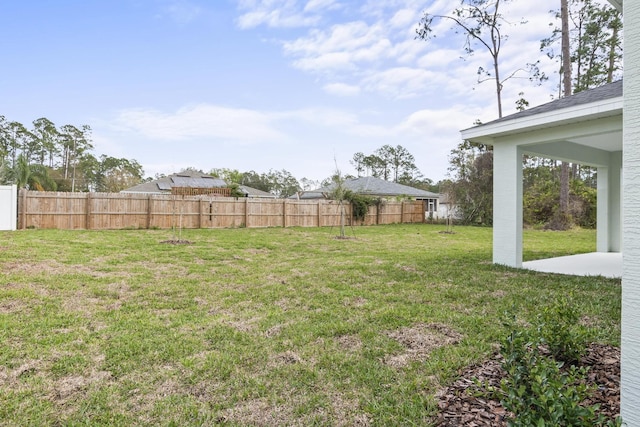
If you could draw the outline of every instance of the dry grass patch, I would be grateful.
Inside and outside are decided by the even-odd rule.
[[[3,270],[7,273],[19,273],[34,274],[57,275],[80,274],[85,274],[91,277],[97,278],[104,277],[113,277],[112,273],[98,271],[92,266],[80,264],[64,264],[54,259],[36,262],[32,261],[8,262],[3,264]]]
[[[270,362],[270,367],[273,368],[289,365],[304,363],[304,360],[296,353],[289,350],[285,352],[275,355]]]
[[[261,398],[243,401],[231,408],[221,411],[217,423],[231,423],[244,426],[259,427],[285,426],[294,427],[305,427],[311,425],[323,425],[339,427],[369,427],[372,423],[370,415],[362,411],[357,401],[336,392],[326,392],[321,402],[313,404],[308,401],[310,396],[303,395],[291,390],[286,397],[281,398],[275,403],[266,398]],[[312,409],[302,413],[296,408],[312,404]],[[283,401],[287,403],[279,403]]]
[[[366,298],[358,296],[358,297],[349,298],[344,300],[343,304],[348,307],[355,307],[360,308],[366,305],[368,301]]]
[[[359,336],[351,335],[343,335],[338,337],[337,337],[336,341],[341,348],[349,352],[356,352],[360,350],[363,345],[362,341]]]
[[[90,372],[88,376],[75,375],[63,377],[55,381],[53,387],[52,400],[58,404],[62,404],[74,395],[83,393],[91,386],[97,383],[103,384],[109,382],[112,376],[111,372],[105,371],[94,371],[96,370]]]
[[[395,331],[387,332],[387,336],[393,339],[402,345],[405,350],[402,354],[389,355],[384,358],[384,363],[395,368],[402,368],[412,362],[426,360],[431,352],[435,349],[443,346],[457,344],[462,337],[461,335],[446,325],[435,323],[433,324],[417,324],[413,326],[400,329]]]
[[[8,300],[0,301],[0,314],[9,314],[21,312],[31,309],[31,306],[26,302],[21,300],[13,299]]]
[[[271,327],[264,332],[264,336],[268,338],[273,338],[278,337],[281,333],[283,329],[291,324],[290,322],[284,322],[286,323],[277,324]]]

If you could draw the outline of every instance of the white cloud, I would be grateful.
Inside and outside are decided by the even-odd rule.
[[[471,127],[477,116],[483,112],[478,109],[471,109],[467,106],[461,105],[456,105],[445,109],[426,109],[417,111],[411,114],[398,125],[399,130],[408,134],[419,135],[425,136],[430,135],[440,134],[444,132],[455,135],[460,129]]]
[[[337,1],[333,0],[309,0],[305,6],[304,9],[305,12],[310,12],[326,10],[335,10],[341,7]]]
[[[176,22],[180,24],[187,24],[191,22],[201,15],[202,10],[199,6],[192,3],[187,0],[171,0],[163,9],[164,15],[168,16]]]
[[[346,97],[351,96],[355,96],[361,93],[361,90],[359,86],[357,86],[341,83],[331,83],[327,84],[323,87],[324,91],[330,94],[338,96],[344,96]]]
[[[299,1],[293,0],[241,0],[239,3],[239,9],[243,12],[237,20],[237,25],[242,29],[247,29],[265,25],[272,28],[284,28],[307,27],[317,25],[321,18],[321,12],[325,10],[337,7],[336,3],[331,0],[312,0],[303,7]]]
[[[382,93],[392,98],[405,98],[414,97],[425,92],[428,87],[433,84],[436,77],[433,73],[423,69],[404,67],[396,67],[375,73],[364,79],[363,84],[368,91]]]
[[[391,27],[396,28],[404,28],[416,25],[420,18],[420,14],[416,13],[416,9],[401,9],[394,14],[389,21]]]
[[[268,115],[254,110],[229,108],[212,105],[201,104],[194,106],[182,108],[173,113],[167,113],[154,110],[146,110],[138,109],[121,111],[115,121],[115,126],[120,129],[136,133],[150,139],[165,141],[181,141],[206,138],[244,143],[249,144],[277,140],[285,137],[272,125],[272,118]]]

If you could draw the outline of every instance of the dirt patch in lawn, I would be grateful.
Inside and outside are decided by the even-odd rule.
[[[279,336],[284,328],[290,325],[290,322],[285,322],[287,323],[283,323],[277,324],[271,327],[264,332],[264,336],[268,338],[273,338]]]
[[[86,376],[77,375],[64,377],[56,381],[52,395],[52,399],[54,402],[63,403],[76,394],[85,392],[92,384],[104,382],[108,381],[112,376],[110,372],[104,371],[94,371]]]
[[[359,308],[364,306],[368,303],[367,299],[359,296],[358,297],[350,298],[346,298],[343,302],[344,305],[348,307],[350,306]]]
[[[363,344],[361,338],[355,335],[342,335],[336,339],[339,346],[343,349],[347,351],[354,352],[359,351],[362,347]]]
[[[94,277],[112,277],[114,273],[108,273],[95,270],[93,267],[81,264],[65,264],[61,263],[56,260],[46,260],[48,261],[36,262],[27,262],[23,261],[19,262],[10,262],[4,264],[3,270],[8,273],[22,273],[38,275],[56,275],[71,274],[75,275],[80,274],[85,274]]]
[[[188,240],[178,239],[172,239],[168,240],[165,240],[160,242],[161,244],[180,245],[190,245],[194,244],[194,243]]]
[[[388,332],[386,335],[395,340],[403,346],[405,351],[400,354],[386,356],[382,362],[393,367],[400,368],[405,366],[414,361],[423,361],[427,359],[431,351],[437,348],[447,345],[457,344],[462,337],[461,335],[446,325],[436,323],[432,324],[419,324],[394,331]]]
[[[273,357],[270,363],[270,367],[277,367],[287,365],[299,364],[304,362],[302,358],[296,353],[292,351],[287,351],[277,355]]]
[[[5,300],[0,303],[0,314],[10,314],[14,313],[23,312],[31,308],[31,306],[25,302],[21,300]]]
[[[305,397],[292,391],[284,400],[286,404],[275,404],[264,398],[243,401],[233,407],[220,412],[216,421],[221,424],[228,423],[258,427],[286,426],[331,425],[339,427],[366,427],[371,425],[371,420],[368,414],[362,412],[357,401],[336,392],[330,392],[325,396],[327,405],[318,405],[308,414],[299,414],[296,408],[300,406],[305,406]]]

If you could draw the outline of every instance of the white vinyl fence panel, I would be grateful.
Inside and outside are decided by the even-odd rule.
[[[17,218],[17,188],[14,184],[10,186],[0,186],[0,230],[16,230]]]

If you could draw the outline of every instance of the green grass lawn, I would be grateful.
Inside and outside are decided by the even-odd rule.
[[[491,228],[455,227],[455,234],[443,234],[444,227],[430,224],[348,228],[349,240],[336,239],[337,228],[186,230],[182,234],[192,245],[173,245],[160,242],[173,238],[169,230],[86,231],[31,230],[0,233],[0,425],[226,425],[233,426],[312,425],[360,426],[426,425],[437,410],[436,393],[455,378],[462,367],[487,359],[506,332],[500,320],[508,311],[526,322],[562,295],[570,295],[595,341],[619,345],[620,281],[597,277],[583,278],[522,271],[491,265]],[[561,232],[525,231],[525,260],[594,250],[595,231]]]

